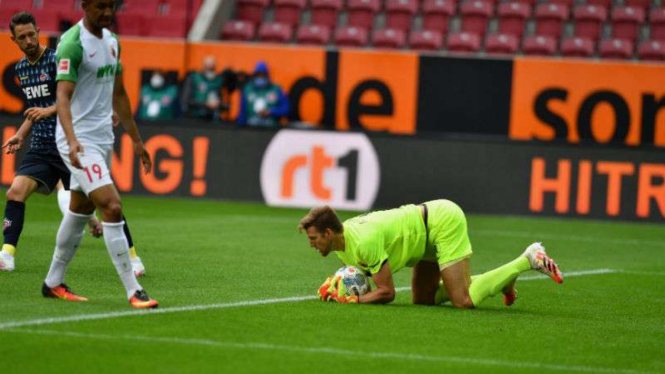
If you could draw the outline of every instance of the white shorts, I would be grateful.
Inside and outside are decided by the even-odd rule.
[[[110,173],[110,169],[112,153],[112,145],[98,145],[86,143],[81,143],[84,149],[84,153],[79,153],[79,159],[83,169],[79,169],[72,166],[69,156],[69,146],[57,147],[65,164],[71,173],[70,186],[70,190],[81,191],[88,195],[93,191],[99,188],[113,183]]]

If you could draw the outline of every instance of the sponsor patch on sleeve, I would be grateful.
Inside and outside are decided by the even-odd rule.
[[[59,62],[57,70],[58,75],[59,74],[69,74],[70,72],[70,59],[61,59]]]

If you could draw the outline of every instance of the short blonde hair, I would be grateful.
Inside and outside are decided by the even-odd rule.
[[[336,213],[330,206],[323,206],[319,207],[314,207],[300,220],[298,228],[300,232],[314,226],[319,232],[323,232],[328,228],[332,230],[333,232],[338,234],[343,232],[343,225]]]

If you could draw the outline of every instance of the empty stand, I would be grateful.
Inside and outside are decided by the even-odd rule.
[[[525,3],[513,2],[506,3],[501,3],[498,8],[499,24],[498,29],[501,34],[509,34],[521,37],[523,34],[525,23],[531,13],[531,6]]]
[[[117,13],[115,19],[117,27],[117,31],[119,35],[124,35],[141,36],[146,35],[147,31],[145,25],[145,16],[141,14],[130,14],[122,13],[124,14]]]
[[[332,29],[337,25],[338,14],[342,7],[342,0],[311,0],[311,23],[313,24],[326,26]]]
[[[451,0],[425,0],[423,7],[423,30],[437,31],[441,33],[446,34],[448,31],[450,17],[455,14],[455,3]]]
[[[443,34],[439,32],[435,31],[425,30],[415,30],[411,32],[409,40],[409,44],[412,49],[421,50],[431,51],[440,50],[443,45]]]
[[[478,52],[481,47],[481,40],[478,34],[467,32],[459,32],[461,33],[450,34],[448,38],[448,49],[450,52],[465,53],[471,53]]]
[[[569,57],[587,58],[593,56],[595,51],[595,44],[590,38],[577,37],[569,38],[562,41],[561,46],[561,52],[562,56]]]
[[[381,5],[380,0],[348,0],[347,7],[347,12],[348,18],[347,25],[365,29],[366,30],[372,29],[374,20],[374,16],[380,9]]]
[[[657,61],[661,61],[665,60],[665,45],[663,42],[655,40],[646,40],[641,43],[638,48],[638,57],[643,60]]]
[[[596,5],[581,5],[574,9],[573,17],[575,21],[575,36],[586,37],[597,41],[600,37],[602,23],[606,21],[607,17],[607,8]]]
[[[651,7],[652,0],[624,0],[625,7],[626,6],[636,7],[640,8],[645,11],[645,14]]]
[[[153,37],[176,38],[182,38],[186,37],[187,31],[187,24],[184,15],[180,17],[168,17],[156,16],[149,19],[149,22],[145,22],[146,32],[147,36]]]
[[[241,41],[250,41],[254,39],[255,29],[254,24],[250,22],[241,20],[229,20],[224,26],[222,33],[222,37],[224,40]]]
[[[361,47],[366,45],[368,41],[368,34],[367,29],[353,26],[346,26],[344,27],[340,27],[335,30],[334,37],[335,44],[338,46],[353,47]]]
[[[645,20],[645,13],[642,8],[632,7],[621,7],[617,8],[614,8],[612,12],[612,34],[614,38],[625,39],[635,42],[639,36],[639,31],[641,26]]]
[[[569,16],[569,9],[566,5],[558,4],[541,4],[537,6],[535,13],[536,23],[536,34],[542,36],[549,36],[557,39],[561,36],[563,29],[563,25]]]
[[[386,27],[390,29],[396,29],[408,32],[411,28],[413,17],[417,12],[418,8],[418,4],[416,0],[387,0],[386,5]]]
[[[557,50],[557,46],[556,39],[550,36],[527,36],[523,41],[523,45],[522,50],[525,55],[540,56],[551,56],[555,55]]]
[[[656,40],[665,40],[665,8],[659,8],[651,10],[650,15],[650,19],[651,39]]]
[[[493,6],[491,2],[480,0],[476,0],[472,1],[469,1],[462,3],[460,12],[462,20],[462,25],[461,29],[463,32],[474,33],[478,35],[484,35],[487,30],[489,20],[492,16],[493,12]]]
[[[284,43],[289,42],[291,39],[293,34],[293,30],[290,25],[276,22],[267,22],[260,25],[258,32],[258,39],[263,42]]]
[[[319,45],[323,45],[327,44],[330,40],[331,32],[329,27],[320,25],[301,25],[298,29],[296,37],[296,41],[300,44]]]
[[[302,11],[306,6],[306,0],[275,0],[274,2],[275,6],[274,21],[279,23],[286,24],[292,27],[296,27],[299,24]]]
[[[633,43],[629,41],[625,40],[617,39],[605,39],[600,42],[599,47],[599,54],[602,58],[611,59],[627,59],[633,56]]]
[[[372,35],[373,46],[377,48],[389,48],[394,49],[403,48],[406,43],[406,34],[403,30],[397,29],[383,29],[375,31]]]
[[[485,49],[488,54],[514,54],[518,52],[519,48],[519,40],[517,36],[513,34],[492,34],[487,37],[485,43]]]
[[[253,24],[257,25],[263,21],[263,17],[264,9],[268,6],[269,0],[238,0],[237,5],[237,14],[236,18],[242,20],[248,21],[253,23]]]

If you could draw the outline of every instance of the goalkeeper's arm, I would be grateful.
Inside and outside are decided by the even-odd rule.
[[[377,287],[366,294],[359,296],[359,303],[383,304],[392,302],[395,298],[395,288],[391,270],[387,259],[382,265],[378,273],[374,274],[372,278]]]

